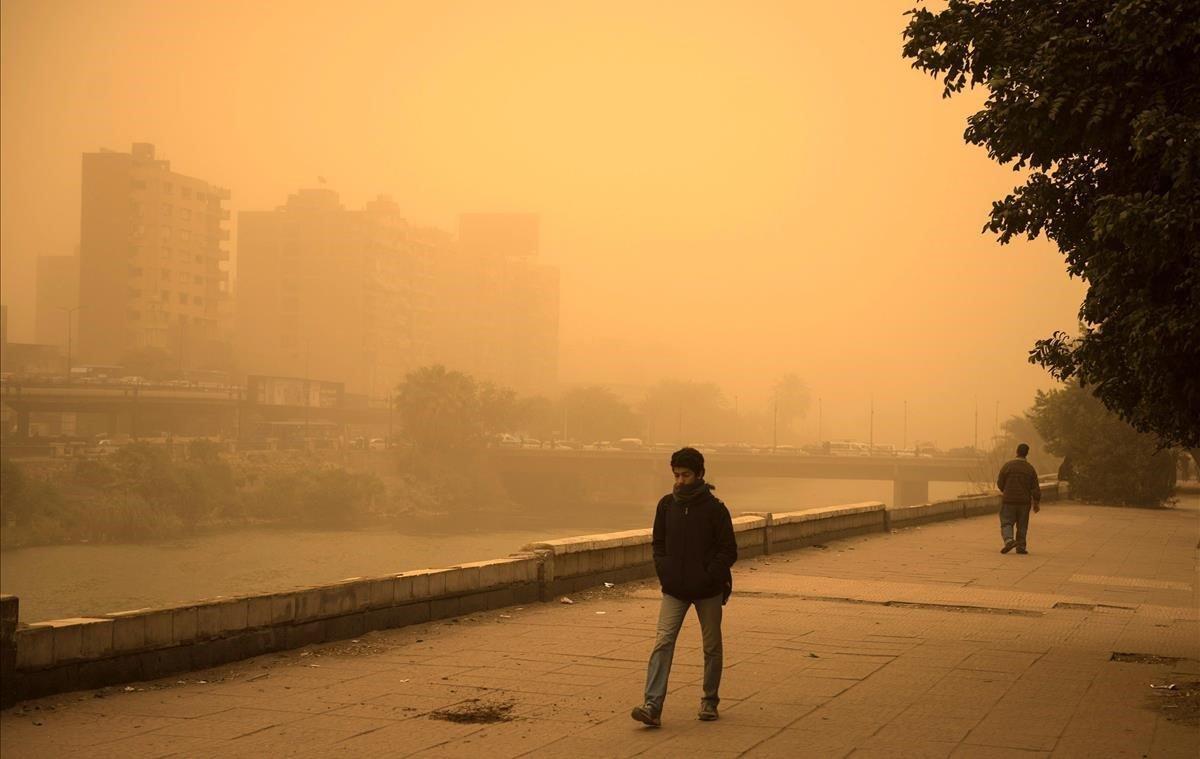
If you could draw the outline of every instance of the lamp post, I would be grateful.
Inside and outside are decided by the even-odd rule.
[[[75,312],[83,308],[80,304],[72,308],[63,307],[56,307],[60,310],[66,312],[68,325],[67,335],[68,337],[66,357],[66,380],[68,384],[71,382],[72,358],[72,319]]]

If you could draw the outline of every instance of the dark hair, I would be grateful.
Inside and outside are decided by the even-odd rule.
[[[1030,449],[1029,445],[1025,443],[1021,443],[1017,446],[1016,453],[1017,457],[1025,457],[1029,454]]]
[[[690,470],[695,473],[698,477],[702,477],[705,471],[703,455],[696,448],[685,447],[680,449],[672,454],[670,464],[672,468],[681,468]]]

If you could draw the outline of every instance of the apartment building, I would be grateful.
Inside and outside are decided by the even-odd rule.
[[[384,399],[408,371],[429,362],[431,296],[429,262],[439,241],[427,232],[410,227],[396,204],[384,196],[358,210],[346,209],[333,189],[302,189],[275,211],[246,211],[238,216],[238,355],[242,368],[249,373],[344,382],[348,393]]]
[[[438,308],[435,312],[435,353],[439,362],[527,394],[551,394],[557,391],[559,347],[559,269],[540,261],[540,218],[534,213],[471,213],[460,215],[457,244],[434,259]]]
[[[229,254],[222,244],[230,236],[224,225],[230,215],[223,205],[230,192],[203,180],[172,171],[168,161],[156,158],[154,145],[136,142],[128,154],[105,150],[83,154],[79,264],[78,363],[118,364],[133,351],[150,348],[164,350],[183,368],[218,368],[228,360],[230,339]]]

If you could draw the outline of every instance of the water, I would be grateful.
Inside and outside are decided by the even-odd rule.
[[[285,529],[244,529],[199,535],[183,539],[138,544],[68,545],[15,549],[0,553],[0,590],[20,597],[20,617],[23,622],[88,615],[187,602],[220,596],[281,591],[295,586],[327,583],[354,576],[369,576],[502,557],[534,541],[651,526],[654,502],[572,510],[565,507],[560,515],[493,515],[487,524],[471,517],[440,529],[325,531]],[[768,510],[783,511],[870,500],[891,501],[891,482],[810,481],[728,478],[718,483],[717,493],[735,512]],[[966,484],[930,483],[931,499],[948,498],[970,489]]]

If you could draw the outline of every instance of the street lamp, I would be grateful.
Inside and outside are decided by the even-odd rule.
[[[66,357],[67,361],[66,370],[66,380],[68,384],[71,382],[72,360],[72,318],[74,313],[85,306],[78,305],[70,308],[64,307],[56,307],[60,310],[66,312],[68,325],[68,339]]]

